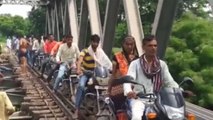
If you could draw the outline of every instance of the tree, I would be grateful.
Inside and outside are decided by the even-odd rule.
[[[27,31],[28,26],[26,20],[24,19],[20,16],[14,16],[14,17],[8,14],[4,14],[6,15],[1,15],[0,18],[0,32],[1,32],[3,36],[21,35],[25,35],[28,34],[28,29]]]
[[[45,31],[45,23],[46,17],[45,19],[46,15],[45,8],[41,6],[37,7],[39,8],[34,9],[33,8],[31,12],[29,12],[28,20],[29,19],[30,26],[29,28],[30,34],[38,36],[36,35],[43,35]]]
[[[213,69],[213,46],[213,35],[211,34],[213,31],[213,21],[199,17],[190,12],[184,14],[179,20],[175,22],[173,27],[172,36],[167,49],[165,58],[168,63],[171,73],[175,79],[179,82],[185,76],[190,76],[194,81],[194,87],[189,86],[188,88],[198,95],[194,98],[189,100],[194,103],[213,110],[213,103],[211,102],[213,99],[212,94],[213,96],[213,89],[212,84],[213,76],[211,73]]]
[[[159,0],[138,0],[139,9],[140,15],[142,21],[143,31],[144,29],[144,34],[150,34],[151,32],[152,27],[151,26],[154,21],[154,19],[157,7],[158,1]],[[182,0],[179,4],[177,8],[178,8],[175,19],[177,20],[186,12],[191,12],[197,16],[205,18],[209,16],[209,12],[204,11],[204,9],[208,4],[206,0]],[[121,4],[118,16],[118,24],[126,22],[125,16],[124,9],[123,5]],[[126,34],[127,33],[117,33],[117,35],[115,41],[115,45],[117,45],[117,44],[124,34]],[[102,7],[107,4],[104,4],[102,3],[100,7],[100,8],[104,8],[106,7]],[[120,28],[119,24],[116,29],[120,29]],[[106,14],[102,12],[104,11],[101,11],[102,15],[104,15]],[[121,32],[120,30],[115,30],[118,32],[120,31]],[[100,10],[105,10],[103,9],[102,9]],[[119,35],[121,36],[118,36]]]

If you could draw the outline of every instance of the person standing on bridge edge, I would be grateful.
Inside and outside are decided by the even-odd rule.
[[[115,108],[116,110],[125,109],[121,107],[124,105],[126,98],[123,93],[123,85],[115,86],[113,86],[113,82],[117,79],[118,79],[126,75],[128,70],[129,65],[131,62],[139,57],[138,54],[137,48],[136,47],[135,38],[129,35],[123,39],[122,46],[122,51],[115,53],[112,60],[113,66],[111,78],[110,77],[108,88],[108,93],[113,101],[115,106]]]
[[[136,80],[136,82],[144,85],[146,92],[147,93],[151,93],[159,91],[161,87],[172,87],[177,88],[180,86],[175,82],[170,73],[167,65],[164,61],[159,59],[156,55],[157,55],[157,41],[155,37],[156,36],[150,35],[144,38],[142,42],[143,54],[137,59],[131,62],[128,70],[127,75],[132,77],[135,82]],[[143,102],[140,98],[137,98],[137,93],[139,92],[145,92],[145,91],[143,91],[143,87],[135,85],[133,90],[132,88],[132,84],[128,83],[123,84],[124,90],[124,95],[126,95],[128,99],[132,114],[132,116],[131,120],[141,120],[145,109],[145,106]]]
[[[44,48],[44,53],[48,56],[50,56],[52,48],[58,43],[54,40],[54,36],[51,34],[48,35],[48,40],[45,41]],[[47,64],[50,59],[48,58],[50,57],[46,57],[46,58],[42,64],[41,71],[41,76],[39,77],[43,78],[43,75]]]
[[[56,60],[60,66],[57,77],[56,76],[55,82],[53,88],[53,89],[55,92],[58,88],[59,83],[62,81],[62,77],[64,76],[65,71],[68,71],[66,70],[76,68],[76,62],[79,56],[79,49],[77,45],[72,43],[73,41],[73,36],[71,35],[66,35],[65,40],[66,38],[66,44],[63,44],[60,46],[56,56]]]
[[[99,64],[104,67],[105,67],[110,70],[112,69],[112,64],[110,60],[104,52],[99,46],[100,38],[98,35],[95,34],[91,36],[91,43],[89,47],[82,50],[80,54],[80,56],[78,60],[77,67],[77,74],[81,76],[80,77],[77,90],[75,103],[75,107],[76,109],[74,117],[78,118],[79,109],[83,98],[84,98],[85,87],[87,82],[88,82],[89,76],[83,74],[83,70],[89,70],[93,71],[96,65]]]

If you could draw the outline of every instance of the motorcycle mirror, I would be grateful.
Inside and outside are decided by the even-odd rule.
[[[193,85],[193,80],[189,77],[184,77],[183,81],[178,85],[181,86],[186,83],[188,85]]]

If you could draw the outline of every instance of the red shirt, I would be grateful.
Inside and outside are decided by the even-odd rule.
[[[52,49],[57,43],[54,39],[51,43],[48,39],[45,43],[44,48],[44,52],[48,54],[50,54]]]

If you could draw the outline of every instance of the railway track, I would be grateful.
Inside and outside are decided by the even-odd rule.
[[[26,90],[26,96],[25,96],[21,105],[21,113],[25,113],[24,114],[32,117],[28,117],[29,120],[73,120],[73,114],[74,108],[72,103],[67,101],[68,102],[63,101],[54,93],[52,91],[47,84],[42,79],[38,78],[39,74],[38,72],[29,67],[28,68],[28,76],[23,76],[18,79],[21,79],[22,81],[22,88]],[[24,120],[25,117],[23,115],[22,119],[21,117],[13,117],[9,119],[14,120],[21,118],[18,120]],[[14,66],[17,66],[17,62],[13,61],[12,62]],[[14,55],[12,59],[16,59],[16,57]]]

